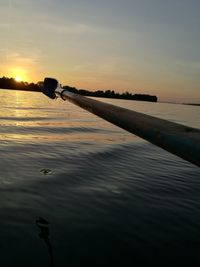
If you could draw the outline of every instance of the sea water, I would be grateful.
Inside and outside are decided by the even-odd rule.
[[[200,169],[193,165],[81,109],[70,103],[59,100],[53,101],[39,93],[7,90],[0,90],[0,236],[0,264],[7,267],[14,266],[50,266],[50,254],[53,254],[55,266],[141,266],[145,265],[168,266],[181,266],[186,263],[190,266],[200,266]],[[103,101],[193,127],[200,128],[200,107],[176,104],[156,103],[108,99],[98,99]],[[40,216],[49,222],[49,241],[52,251],[50,252],[48,244],[40,234],[40,230],[35,222]]]

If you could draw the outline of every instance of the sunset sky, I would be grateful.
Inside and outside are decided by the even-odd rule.
[[[157,95],[160,101],[187,102],[200,103],[200,0],[195,0],[0,0],[0,76],[15,77],[30,82],[40,81],[47,77],[55,77],[63,84],[91,90],[104,89],[113,89],[119,92],[128,91],[134,93],[144,93]]]

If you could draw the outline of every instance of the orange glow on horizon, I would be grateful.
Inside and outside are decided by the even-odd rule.
[[[23,68],[19,67],[11,67],[10,69],[9,67],[8,77],[12,77],[16,80],[15,81],[19,82],[23,81],[27,81],[27,70]]]
[[[17,82],[21,82],[22,80],[23,79],[19,76],[16,76],[15,79]]]

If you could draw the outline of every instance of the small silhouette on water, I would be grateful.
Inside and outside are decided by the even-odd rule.
[[[39,237],[44,240],[45,244],[46,244],[48,249],[49,255],[50,260],[49,267],[55,267],[53,253],[53,249],[51,243],[49,239],[50,232],[49,229],[49,225],[48,221],[43,218],[39,217],[40,218],[36,220],[36,224],[39,228],[40,230]]]
[[[41,173],[45,175],[51,174],[52,172],[52,170],[48,169],[41,169],[40,172]]]

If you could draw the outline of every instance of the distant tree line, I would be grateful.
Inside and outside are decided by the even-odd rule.
[[[5,89],[7,89],[22,90],[27,91],[41,91],[39,84],[30,83],[21,81],[17,81],[13,78],[3,77],[1,78],[0,79],[0,88]]]
[[[113,90],[105,90],[107,91],[100,90],[94,91],[90,91],[83,89],[77,89],[74,87],[67,86],[63,86],[63,88],[68,90],[71,92],[86,96],[96,97],[109,98],[121,99],[134,100],[149,101],[153,102],[157,102],[157,96],[154,96],[146,94],[133,94],[126,91],[125,93],[117,93]]]
[[[102,91],[104,90],[91,91],[84,89],[78,89],[74,87],[68,86],[63,86],[62,88],[69,90],[71,92],[79,94],[85,96],[97,97],[108,98],[124,99],[131,100],[139,100],[144,101],[157,102],[157,96],[154,96],[146,94],[133,94],[128,92],[122,93],[117,93],[113,90],[108,90]],[[39,91],[40,93],[43,83],[44,82],[38,82],[37,84],[24,82],[23,81],[19,82],[17,81],[13,78],[2,77],[1,79],[0,77],[0,88],[7,89],[23,90],[28,91]]]

